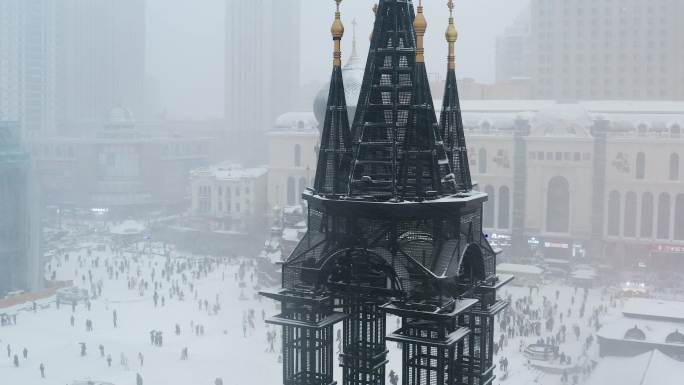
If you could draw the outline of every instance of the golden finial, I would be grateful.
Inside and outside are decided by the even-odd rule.
[[[427,22],[424,16],[423,11],[422,0],[419,0],[419,3],[413,25],[416,33],[416,63],[424,63],[424,46],[423,42],[425,33],[427,28]]]
[[[340,4],[342,0],[335,0],[336,4],[335,20],[331,28],[331,31],[334,42],[334,67],[341,67],[341,40],[344,34],[344,27],[341,21]]]
[[[449,24],[447,28],[445,36],[448,43],[449,48],[448,59],[448,69],[455,69],[455,42],[457,41],[458,35],[457,31],[454,24],[453,11],[454,5],[453,0],[449,0],[447,4],[450,14],[449,20]]]

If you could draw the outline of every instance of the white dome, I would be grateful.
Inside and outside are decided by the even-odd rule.
[[[318,123],[315,116],[312,112],[290,112],[280,115],[276,120],[274,130],[277,131],[298,131],[302,132],[311,131],[316,131]]]
[[[356,107],[357,105],[361,89],[365,70],[361,61],[356,53],[356,49],[354,49],[348,63],[342,68],[342,73],[344,84],[346,101],[348,106]]]

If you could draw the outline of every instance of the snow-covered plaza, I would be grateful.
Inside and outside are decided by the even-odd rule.
[[[69,250],[54,253],[46,266],[46,276],[55,281],[73,281],[74,286],[88,291],[90,298],[78,300],[75,306],[69,297],[55,295],[29,302],[0,309],[0,313],[16,316],[16,324],[0,327],[0,385],[11,385],[104,383],[118,385],[136,384],[138,373],[144,384],[185,385],[222,384],[281,384],[280,329],[265,323],[264,319],[278,312],[275,303],[257,296],[258,290],[278,290],[259,286],[253,259],[190,255],[160,244],[143,242],[121,250],[112,239],[83,237],[88,240],[72,245]],[[586,289],[557,285],[540,287],[510,286],[500,293],[510,301],[510,307],[498,317],[495,336],[497,369],[495,384],[508,385],[544,384],[549,385],[590,383],[594,367],[600,362],[595,332],[605,323],[620,316],[624,301],[606,288]],[[400,375],[401,354],[396,343],[387,342],[390,353],[386,373],[393,371]],[[548,360],[533,360],[535,345],[558,347]],[[394,330],[399,321],[391,316],[388,320],[388,331]],[[337,367],[336,376],[340,381],[341,371]],[[41,364],[46,377],[41,377]]]

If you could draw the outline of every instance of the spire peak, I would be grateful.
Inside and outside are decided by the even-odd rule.
[[[445,35],[449,47],[448,62],[448,69],[455,69],[455,43],[458,38],[458,33],[454,25],[453,10],[454,7],[453,0],[449,0],[447,4],[450,14],[448,26]]]
[[[416,35],[416,62],[420,63],[424,63],[425,60],[424,55],[424,37],[427,27],[427,22],[423,12],[422,0],[419,0],[419,4],[417,8],[417,13],[415,17],[413,25]]]
[[[341,21],[340,4],[342,0],[335,0],[336,4],[335,20],[334,21],[331,28],[331,32],[334,42],[334,66],[341,67],[341,40],[344,34],[344,26]]]

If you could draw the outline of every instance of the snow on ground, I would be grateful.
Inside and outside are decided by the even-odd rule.
[[[268,316],[278,313],[274,302],[265,299],[261,301],[256,298],[257,287],[251,280],[253,270],[250,259],[215,262],[208,272],[201,256],[184,256],[172,251],[169,262],[173,269],[171,278],[161,277],[167,258],[151,252],[149,242],[137,245],[139,252],[123,253],[106,237],[95,238],[83,236],[83,241],[69,243],[72,249],[68,263],[61,252],[53,253],[47,269],[47,277],[55,271],[56,280],[73,280],[76,286],[92,291],[101,281],[103,294],[92,301],[90,310],[80,302],[73,313],[71,305],[63,302],[57,310],[55,298],[39,301],[35,313],[28,304],[0,311],[18,312],[17,325],[0,327],[0,385],[63,385],[87,379],[121,385],[136,384],[136,374],[140,373],[146,385],[212,385],[218,376],[226,385],[259,384],[270,385],[282,383],[282,370],[279,362],[280,328],[266,325],[262,318],[262,311]],[[622,304],[603,289],[588,289],[585,303],[583,290],[561,285],[533,288],[508,286],[500,294],[511,301],[511,308],[497,320],[496,341],[510,330],[501,330],[501,326],[516,325],[495,358],[497,378],[494,383],[501,385],[563,384],[561,374],[548,374],[533,366],[523,353],[525,346],[556,335],[563,324],[567,329],[566,337],[559,347],[560,351],[570,357],[573,364],[598,360],[596,340],[587,347],[587,339],[596,333],[596,322],[619,315]],[[393,370],[400,375],[401,353],[395,343],[388,342],[389,358],[386,374]],[[248,337],[243,337],[244,316],[251,308],[255,311],[254,329],[247,325]],[[152,346],[150,339],[151,330],[163,331],[163,347]],[[277,334],[275,352],[267,352],[267,332],[276,330]],[[245,265],[243,285],[235,279],[241,264]],[[388,317],[387,331],[391,332],[397,328],[396,318]],[[109,368],[106,359],[100,356],[99,345],[113,358]],[[191,328],[197,325],[204,326],[205,334],[199,337]],[[171,296],[173,284],[184,293],[184,299],[180,300],[178,294]],[[198,300],[207,300],[210,309],[199,310]],[[81,358],[79,342],[86,343],[87,355]],[[155,283],[163,285],[158,289],[158,307],[154,303]],[[552,330],[546,331],[547,318],[555,318]],[[189,360],[181,360],[182,348],[188,348]],[[39,367],[43,362],[47,377],[41,380]],[[86,332],[86,320],[93,321],[93,332]],[[505,357],[508,361],[508,370],[504,371],[499,362]],[[19,368],[13,366],[13,354],[19,354]],[[211,307],[218,301],[221,309],[214,315]],[[113,326],[113,313],[116,309],[119,327]],[[540,324],[541,335],[531,331],[536,323]],[[335,365],[336,380],[341,381],[341,370]],[[128,264],[117,276],[115,272],[123,262]],[[588,376],[579,374],[578,383],[583,384]],[[175,324],[180,325],[181,335],[175,335]],[[574,325],[579,327],[580,336],[574,337]],[[28,349],[28,359],[23,359],[21,350]],[[121,364],[121,354],[127,358],[128,366]],[[162,246],[151,244],[153,250],[162,250]],[[512,321],[507,325],[500,322],[507,317]],[[98,250],[99,243],[108,245],[104,250]],[[139,352],[144,356],[143,365],[138,360]],[[6,353],[7,344],[12,350],[9,358]],[[75,327],[69,325],[73,314]],[[140,281],[148,281],[146,290]],[[584,315],[579,311],[584,302]]]
[[[102,297],[92,301],[91,310],[81,303],[75,310],[75,327],[70,326],[71,306],[62,303],[58,310],[53,298],[48,309],[19,312],[16,326],[0,327],[0,385],[67,384],[88,378],[117,385],[134,384],[138,371],[146,384],[183,385],[212,385],[217,377],[223,378],[225,384],[276,384],[280,382],[281,371],[277,353],[266,353],[266,331],[273,330],[262,322],[261,310],[269,314],[275,313],[274,303],[265,300],[261,302],[254,299],[255,290],[250,282],[251,271],[245,275],[244,301],[239,299],[242,290],[234,279],[239,265],[221,265],[205,277],[188,281],[188,285],[182,285],[181,273],[172,275],[171,282],[178,281],[186,297],[184,301],[169,298],[170,283],[160,276],[166,258],[158,256],[143,256],[137,264],[129,255],[130,271],[110,280],[104,265],[105,259],[121,261],[109,248],[103,252],[94,251],[90,260],[84,251],[72,253],[69,261],[57,269],[57,280],[74,279],[76,284],[86,289],[90,288],[88,273],[92,259],[100,257],[100,268],[92,268],[94,282],[103,281]],[[218,293],[221,309],[216,316],[198,308],[198,304],[188,286],[193,281],[200,300],[207,299],[211,309]],[[150,276],[152,269],[156,269],[156,282],[162,282],[163,286],[158,295],[165,296],[165,306],[155,307],[153,299],[154,285]],[[256,316],[255,329],[243,338],[243,314],[249,309],[254,309]],[[149,280],[149,288],[141,296],[138,289],[129,290],[127,276]],[[150,330],[163,331],[163,346],[158,348],[150,344]],[[11,359],[6,356],[6,345],[20,356],[19,368],[14,367]],[[104,345],[105,355],[111,354],[113,360],[111,368],[97,350],[100,344]],[[191,323],[205,326],[205,336],[197,336],[191,330]],[[188,361],[180,361],[181,349],[188,347]],[[79,342],[86,342],[87,355],[81,358]],[[93,320],[94,332],[86,332],[86,319]],[[42,362],[45,366],[46,378],[41,380],[39,367]],[[117,310],[118,328],[113,328],[113,310]],[[121,353],[127,357],[128,369],[120,364]],[[181,325],[182,333],[179,337],[175,335],[175,324]],[[76,256],[82,256],[86,261],[80,268]],[[23,359],[21,352],[26,346],[29,359]],[[144,357],[143,366],[137,361],[140,352]],[[185,271],[186,276],[190,279],[191,272]]]

